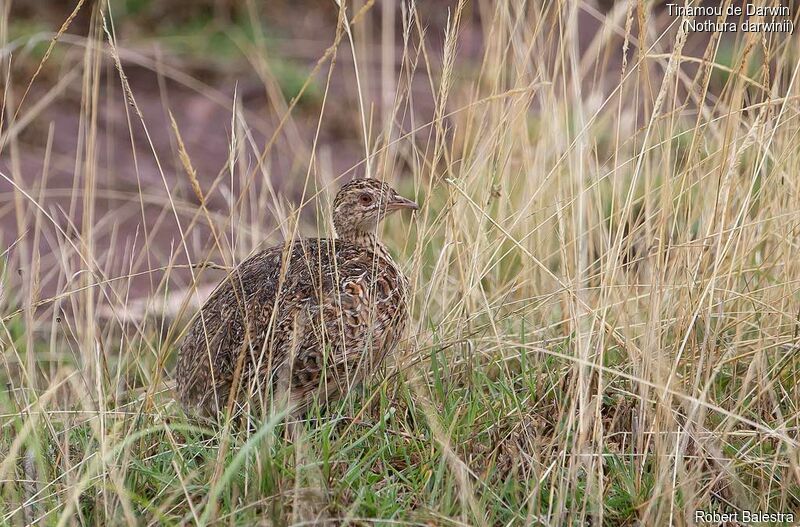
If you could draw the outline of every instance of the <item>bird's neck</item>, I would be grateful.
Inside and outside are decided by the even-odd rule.
[[[371,231],[351,231],[342,233],[339,238],[352,244],[357,245],[369,251],[374,252],[390,261],[392,261],[391,257],[385,245],[380,240],[376,233]]]

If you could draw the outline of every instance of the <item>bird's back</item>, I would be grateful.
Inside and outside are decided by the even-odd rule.
[[[396,345],[404,331],[408,317],[406,304],[407,290],[406,280],[391,258],[379,248],[375,250],[341,240],[307,239],[262,251],[243,262],[212,294],[192,324],[179,350],[177,377],[179,397],[188,409],[208,415],[225,408],[236,373],[240,369],[237,395],[251,394],[250,400],[258,405],[285,398],[302,407],[314,393],[328,399],[342,393],[373,370]]]

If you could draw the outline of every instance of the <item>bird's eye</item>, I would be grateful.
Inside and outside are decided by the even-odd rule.
[[[370,205],[373,201],[373,199],[371,195],[367,194],[361,194],[359,198],[360,203],[363,205]]]

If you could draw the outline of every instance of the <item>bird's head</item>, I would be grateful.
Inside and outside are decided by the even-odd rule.
[[[351,180],[341,187],[336,196],[333,205],[333,222],[338,236],[344,239],[350,239],[357,240],[375,233],[379,222],[392,212],[404,209],[417,210],[418,206],[415,202],[401,196],[387,184],[376,179],[369,178]]]

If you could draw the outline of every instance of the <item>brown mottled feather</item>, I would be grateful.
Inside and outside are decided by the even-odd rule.
[[[341,188],[334,203],[334,221],[339,239],[307,239],[265,250],[244,261],[212,294],[193,323],[180,347],[176,374],[179,398],[187,409],[210,416],[226,408],[238,362],[242,364],[237,400],[247,393],[256,404],[265,404],[283,398],[302,409],[314,395],[326,400],[336,397],[367,376],[394,350],[406,327],[408,286],[405,277],[374,234],[378,223],[388,212],[402,208],[416,208],[416,204],[397,195],[390,187],[375,180],[356,180]],[[367,193],[375,199],[371,204],[365,203]]]

